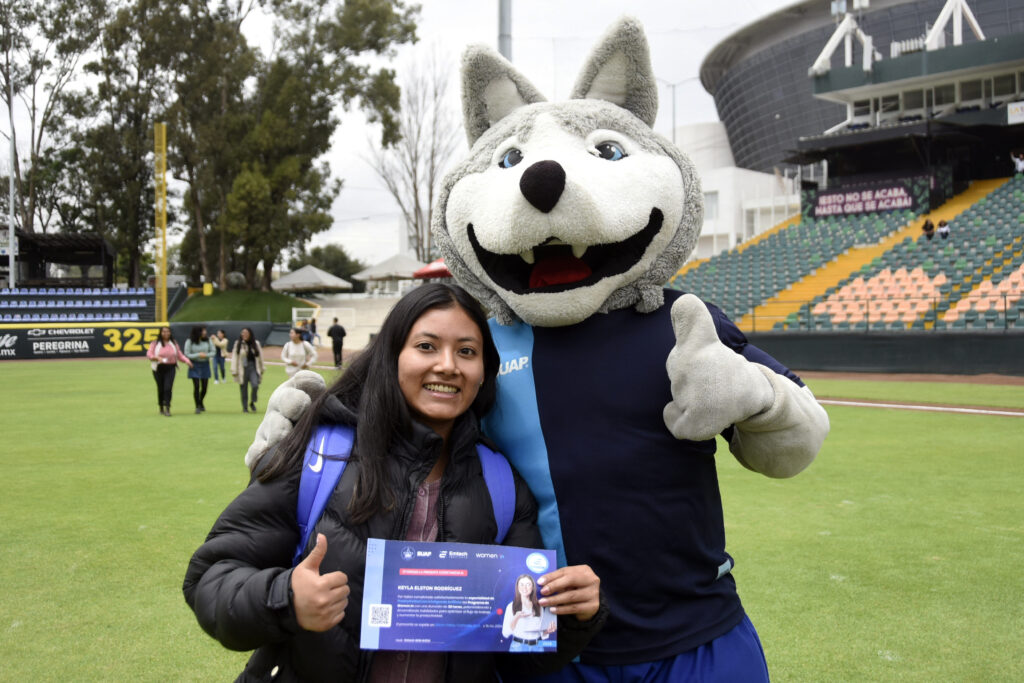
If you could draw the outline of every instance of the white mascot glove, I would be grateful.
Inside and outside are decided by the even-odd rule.
[[[666,362],[673,399],[664,409],[664,421],[673,435],[680,439],[699,440],[711,439],[731,425],[735,428],[728,448],[743,466],[770,477],[781,478],[794,476],[814,460],[829,430],[829,417],[808,389],[762,365],[749,361],[720,342],[711,316],[706,307],[696,296],[686,294],[674,303],[671,313],[677,342]]]
[[[265,416],[258,428],[253,442],[245,456],[245,464],[251,469],[255,466],[262,454],[285,438],[292,429],[294,424],[317,397],[325,391],[326,383],[318,373],[303,369],[276,388],[269,399]]]
[[[676,438],[697,441],[711,439],[731,425],[741,422],[770,408],[774,401],[774,391],[771,383],[759,367],[723,344],[719,340],[712,317],[703,302],[692,294],[684,294],[672,305],[671,315],[677,344],[669,354],[666,365],[671,384],[672,401],[665,406],[663,415],[666,426]]]

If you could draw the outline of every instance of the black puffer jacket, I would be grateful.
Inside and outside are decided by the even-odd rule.
[[[299,538],[296,515],[299,472],[264,483],[254,480],[220,515],[204,544],[192,556],[183,585],[185,598],[203,628],[226,647],[235,650],[256,649],[239,681],[271,680],[270,673],[276,667],[275,681],[366,681],[372,654],[358,649],[367,538],[404,539],[418,489],[439,456],[442,440],[435,432],[416,422],[411,438],[396,437],[390,475],[398,502],[394,509],[360,525],[350,524],[346,508],[359,474],[358,457],[350,461],[307,546],[306,554],[313,548],[317,532],[325,534],[328,543],[321,573],[339,570],[347,575],[351,592],[343,622],[324,633],[304,631],[297,623],[290,597],[291,558]],[[474,445],[481,437],[476,419],[468,412],[457,421],[452,434],[451,457],[443,477],[439,502],[439,542],[493,543],[497,525]],[[559,645],[557,654],[527,654],[452,653],[446,659],[446,681],[457,682],[495,681],[494,668],[523,675],[558,669],[579,653],[604,622],[605,607],[592,619],[583,623],[572,617],[559,617],[558,634]],[[515,474],[516,504],[513,522],[505,540],[506,546],[541,547],[535,500],[522,479]],[[329,408],[338,421],[352,424],[355,417],[335,400]]]

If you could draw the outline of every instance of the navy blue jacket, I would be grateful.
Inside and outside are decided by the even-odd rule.
[[[741,622],[743,611],[731,572],[734,560],[726,553],[722,507],[714,459],[716,441],[678,441],[663,424],[663,407],[672,400],[665,362],[675,342],[669,309],[681,292],[666,290],[664,306],[646,315],[629,308],[592,316],[581,323],[563,327],[491,326],[502,358],[497,406],[485,421],[485,430],[529,484],[539,504],[539,522],[546,547],[557,549],[560,564],[590,564],[601,579],[603,594],[611,611],[607,623],[582,654],[582,663],[605,665],[631,664],[673,656],[713,640]],[[793,373],[747,341],[744,335],[716,306],[708,305],[721,341],[741,355],[802,383]]]

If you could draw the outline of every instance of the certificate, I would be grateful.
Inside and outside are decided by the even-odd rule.
[[[536,579],[555,568],[555,551],[505,546],[449,543],[426,543],[372,538],[368,540],[362,610],[360,648],[375,650],[542,652],[557,649],[556,616],[538,605],[539,595]]]

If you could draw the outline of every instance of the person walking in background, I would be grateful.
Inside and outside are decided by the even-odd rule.
[[[216,384],[226,380],[225,365],[225,359],[228,354],[228,340],[226,336],[226,332],[222,329],[218,329],[216,333],[210,340],[215,348],[213,363],[213,372]]]
[[[317,331],[317,327],[316,318],[312,318],[308,320],[309,324],[308,326],[310,337],[310,342],[317,346],[321,346],[322,342],[321,338]]]
[[[300,370],[310,369],[311,365],[317,358],[317,352],[309,342],[302,339],[301,331],[295,326],[289,332],[290,340],[281,347],[281,358],[284,363],[286,372],[290,378]]]
[[[343,340],[346,335],[345,328],[339,324],[337,316],[333,320],[333,325],[327,330],[327,336],[331,338],[333,350],[335,368],[340,369],[342,365],[342,358]]]
[[[941,239],[947,239],[950,233],[950,229],[947,221],[943,219],[939,221],[937,228],[937,232]]]
[[[147,352],[147,357],[151,362],[151,367],[157,387],[158,399],[161,414],[170,418],[170,408],[172,397],[172,390],[178,361],[184,362],[191,367],[192,363],[182,352],[174,339],[170,328],[165,326],[160,328],[159,337],[152,342]]]
[[[240,386],[240,390],[243,413],[256,412],[256,406],[258,389],[264,369],[262,349],[259,341],[255,339],[252,329],[248,327],[242,329],[239,338],[235,343],[232,350],[231,367],[232,374],[235,380]],[[251,397],[248,390],[251,386]]]
[[[208,381],[211,375],[210,360],[214,352],[214,345],[207,337],[207,328],[201,325],[197,325],[192,328],[189,339],[185,342],[185,355],[192,363],[188,375],[193,384],[193,395],[195,406],[195,413],[199,414],[205,411],[204,401],[208,386]]]

